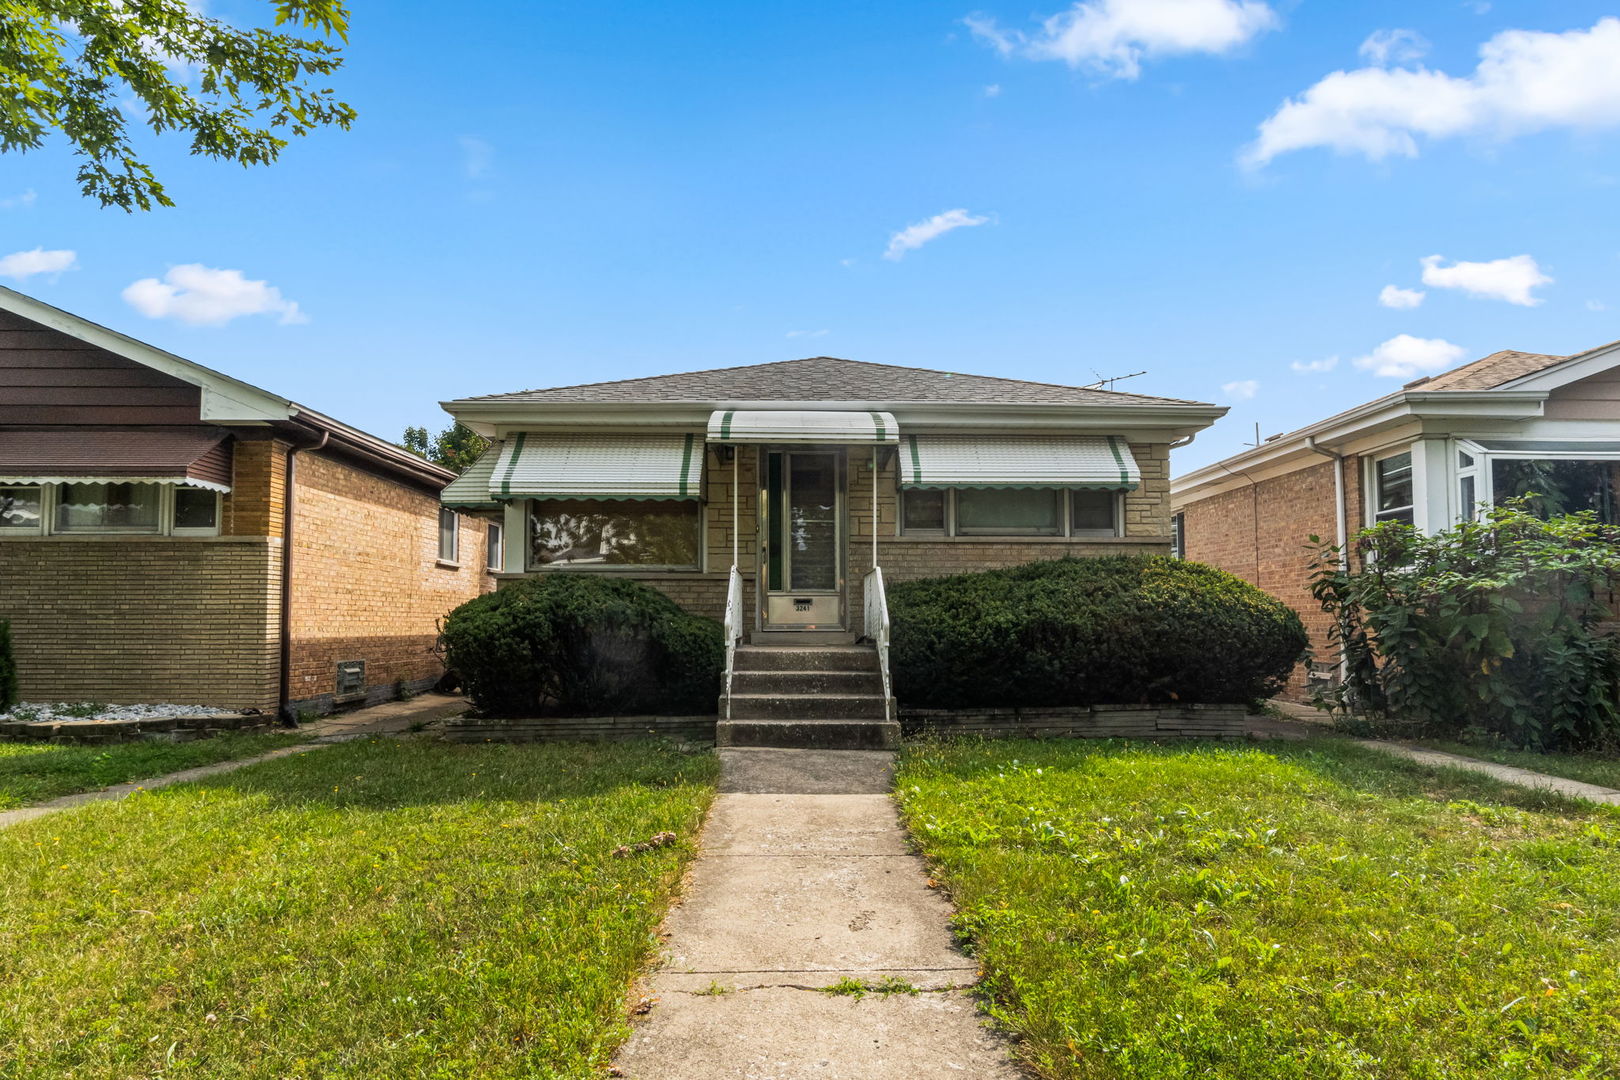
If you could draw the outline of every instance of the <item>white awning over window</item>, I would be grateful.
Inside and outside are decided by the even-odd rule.
[[[708,441],[718,443],[747,443],[760,442],[838,444],[895,444],[898,440],[898,427],[892,414],[878,411],[729,410],[712,412],[708,426]]]
[[[1003,436],[907,435],[900,446],[901,485],[907,488],[1060,488],[1134,489],[1141,484],[1140,471],[1124,439],[1117,436]]]
[[[441,491],[440,500],[442,505],[461,508],[493,508],[499,505],[498,500],[491,493],[492,480],[504,443],[496,442],[487,448],[474,463]]]
[[[582,434],[519,432],[505,440],[490,476],[489,491],[494,498],[631,499],[699,499],[704,446],[697,434]]]

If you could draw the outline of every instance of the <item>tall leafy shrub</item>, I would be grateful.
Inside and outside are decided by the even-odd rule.
[[[1616,684],[1620,663],[1611,617],[1611,590],[1620,567],[1620,530],[1600,524],[1590,511],[1542,520],[1527,511],[1522,501],[1489,509],[1480,519],[1428,537],[1400,523],[1383,523],[1355,536],[1347,569],[1338,548],[1315,539],[1312,592],[1333,619],[1332,637],[1346,662],[1347,677],[1325,703],[1347,714],[1428,735],[1487,734],[1517,746],[1550,749],[1613,747],[1620,739]]]
[[[688,613],[659,591],[636,582],[596,575],[555,573],[511,584],[459,606],[444,619],[441,634],[447,665],[460,676],[477,710],[491,716],[524,717],[553,713],[564,715],[615,715],[658,712],[672,714],[713,712],[718,697],[724,661],[723,631],[717,622]]]
[[[7,620],[0,620],[0,712],[5,712],[17,701],[17,672],[15,663],[10,625]]]
[[[1162,557],[1112,556],[1044,561],[1006,569],[895,584],[890,593],[892,632],[891,661],[897,698],[905,704],[930,707],[1091,705],[1168,702],[1245,703],[1274,693],[1305,652],[1308,642],[1298,614],[1261,590],[1214,567]]]

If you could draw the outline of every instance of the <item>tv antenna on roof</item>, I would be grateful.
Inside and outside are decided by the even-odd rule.
[[[1101,389],[1112,390],[1114,383],[1147,374],[1145,370],[1114,377],[1104,377],[1094,369],[1094,375],[1097,375],[1097,381],[1081,388],[1086,389]]]

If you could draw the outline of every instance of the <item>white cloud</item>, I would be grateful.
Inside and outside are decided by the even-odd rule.
[[[824,329],[818,330],[794,330],[787,332],[786,337],[791,339],[796,338],[818,338],[828,334],[830,330]]]
[[[1272,8],[1259,0],[1079,0],[1068,10],[1044,19],[1037,31],[1004,30],[989,16],[975,14],[964,21],[974,35],[1005,57],[1016,55],[1030,60],[1056,60],[1110,77],[1137,79],[1143,59],[1191,53],[1225,54],[1280,24]]]
[[[1435,139],[1471,135],[1502,139],[1552,128],[1592,130],[1620,124],[1620,18],[1604,17],[1589,29],[1558,33],[1516,30],[1501,31],[1480,47],[1480,62],[1472,73],[1460,78],[1425,68],[1371,67],[1331,73],[1297,97],[1288,100],[1260,125],[1258,138],[1242,155],[1247,166],[1261,167],[1283,153],[1320,146],[1345,154],[1360,153],[1371,159],[1419,155],[1419,138]]]
[[[32,206],[37,200],[37,192],[31,188],[14,196],[0,198],[0,209],[9,209]]]
[[[1292,370],[1299,373],[1323,373],[1333,370],[1339,363],[1339,356],[1332,356],[1321,359],[1310,361],[1295,361],[1290,364]]]
[[[1499,300],[1522,306],[1534,306],[1542,303],[1542,299],[1532,295],[1531,289],[1551,283],[1555,280],[1542,272],[1534,258],[1526,254],[1485,262],[1457,262],[1448,267],[1441,266],[1442,256],[1435,255],[1422,258],[1424,284],[1438,288],[1459,289],[1474,297]]]
[[[169,268],[162,281],[153,277],[137,280],[123,290],[122,297],[135,309],[149,318],[172,318],[191,325],[222,325],[238,317],[262,314],[278,315],[281,324],[303,323],[308,321],[295,302],[285,299],[278,289],[261,280],[247,280],[239,270],[209,268],[200,264],[184,264]]]
[[[957,208],[938,214],[922,222],[915,223],[893,234],[883,256],[891,260],[899,260],[909,251],[917,249],[932,240],[957,228],[979,226],[990,221],[990,217],[971,215],[966,209]]]
[[[1426,296],[1425,292],[1421,290],[1401,288],[1391,284],[1383,287],[1379,294],[1378,300],[1379,304],[1387,308],[1398,309],[1412,309],[1421,305]]]
[[[1368,355],[1355,358],[1352,362],[1357,369],[1370,370],[1378,376],[1410,379],[1417,375],[1435,372],[1454,366],[1467,354],[1464,348],[1441,339],[1424,339],[1405,334],[1401,334],[1380,344]]]
[[[1230,382],[1221,385],[1221,389],[1228,397],[1235,401],[1249,400],[1255,397],[1259,387],[1258,381],[1250,379]]]
[[[1000,84],[988,84],[983,89],[983,96],[990,98],[994,98],[999,97],[1002,93],[1002,88]]]
[[[1593,312],[1600,312],[1608,310],[1608,305],[1600,300],[1590,299],[1584,302],[1586,309]]]
[[[457,141],[462,153],[463,174],[469,179],[480,179],[488,175],[493,169],[494,148],[488,141],[475,136],[460,136]]]
[[[31,250],[12,253],[0,258],[0,275],[20,281],[39,274],[57,274],[76,268],[76,252],[67,249],[49,250],[36,248]]]
[[[1358,53],[1375,66],[1384,67],[1392,63],[1403,64],[1415,62],[1427,54],[1431,44],[1415,31],[1408,29],[1377,30],[1362,42]]]

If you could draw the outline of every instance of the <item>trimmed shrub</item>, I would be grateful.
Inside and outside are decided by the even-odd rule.
[[[14,658],[10,625],[7,620],[0,620],[0,714],[6,711],[17,701],[17,672]]]
[[[446,616],[441,631],[447,665],[460,677],[476,709],[488,716],[670,714],[709,713],[715,710],[724,663],[723,630],[717,621],[689,614],[657,589],[631,581],[596,575],[556,573],[516,582],[463,604]]]
[[[1298,614],[1256,587],[1211,566],[1163,557],[1112,556],[1058,559],[998,570],[895,584],[890,591],[892,627],[891,661],[896,697],[906,705],[945,708],[1163,703],[1248,703],[1275,693],[1307,650],[1308,640]]]

